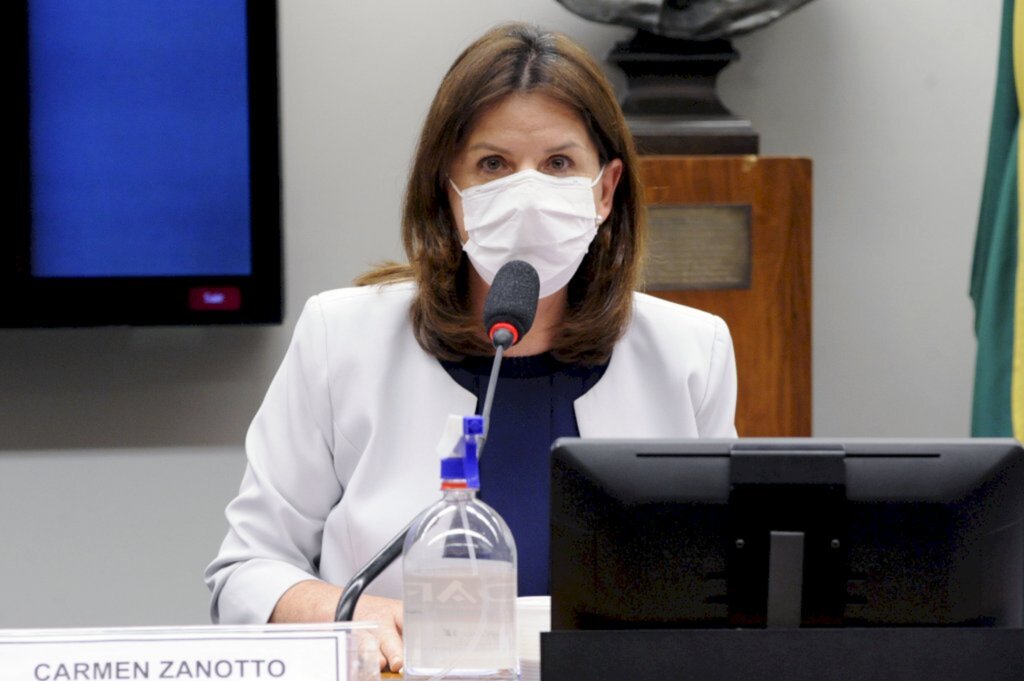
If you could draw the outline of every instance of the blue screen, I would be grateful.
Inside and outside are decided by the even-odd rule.
[[[38,277],[85,277],[245,275],[251,274],[249,140],[246,53],[245,0],[108,0],[100,1],[34,0],[29,3],[30,124],[32,223],[32,274]]]

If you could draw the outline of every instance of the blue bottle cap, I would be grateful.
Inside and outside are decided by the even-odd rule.
[[[449,457],[441,460],[441,480],[464,480],[465,476],[463,459],[460,457]]]

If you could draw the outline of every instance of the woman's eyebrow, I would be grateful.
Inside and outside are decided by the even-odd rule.
[[[574,141],[570,141],[561,145],[547,149],[545,153],[551,154],[552,153],[556,153],[570,149],[577,148],[582,148],[584,146]]]
[[[485,142],[480,142],[470,146],[467,150],[470,151],[481,149],[492,151],[503,154],[511,154],[510,150]]]
[[[467,147],[467,151],[486,150],[508,155],[512,153],[510,150],[488,142],[478,142]],[[576,141],[570,141],[547,149],[546,148],[545,153],[550,154],[577,148],[585,148]]]

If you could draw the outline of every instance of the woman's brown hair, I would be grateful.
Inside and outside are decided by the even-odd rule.
[[[632,308],[632,292],[638,287],[646,231],[634,144],[610,83],[587,52],[563,34],[544,32],[526,24],[512,23],[494,27],[460,54],[443,80],[424,123],[407,187],[403,215],[402,234],[409,265],[385,265],[358,278],[358,285],[375,284],[413,278],[418,288],[411,315],[417,341],[428,353],[445,360],[494,352],[468,302],[468,264],[448,199],[447,188],[449,168],[480,114],[512,93],[540,93],[575,109],[588,129],[602,165],[620,158],[625,168],[615,191],[612,212],[599,228],[587,254],[568,286],[568,309],[550,351],[560,361],[591,365],[608,361],[614,344],[628,326]]]

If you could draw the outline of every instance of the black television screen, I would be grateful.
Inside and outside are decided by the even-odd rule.
[[[768,439],[655,441],[560,439],[552,451],[551,566],[552,629],[589,629],[763,627],[962,626],[1021,627],[1024,610],[1024,451],[1016,440],[866,440]]]
[[[29,0],[6,5],[8,61],[18,117],[13,133],[15,181],[8,185],[13,219],[2,238],[0,325],[7,326],[277,322],[281,320],[281,248],[276,3],[270,1],[192,0],[65,2],[58,0]]]

